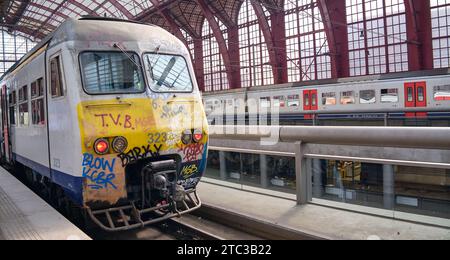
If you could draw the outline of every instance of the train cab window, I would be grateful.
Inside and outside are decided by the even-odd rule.
[[[32,120],[32,124],[35,125],[44,125],[45,123],[44,97],[44,92],[43,79],[41,78],[31,84],[31,97],[32,99],[31,104]]]
[[[444,86],[438,86],[434,87],[434,100],[437,101],[450,101],[450,85],[446,85]]]
[[[343,105],[355,104],[355,92],[353,91],[347,91],[345,92],[341,92],[341,98],[340,103]]]
[[[60,55],[56,57],[52,58],[50,62],[50,68],[51,88],[51,94],[53,98],[64,96],[62,75],[61,66],[61,62]]]
[[[124,94],[141,93],[145,91],[145,86],[144,79],[138,55],[133,53],[111,52],[85,52],[80,54],[80,60],[82,75],[83,86],[85,91],[89,94]]]
[[[361,91],[360,92],[360,104],[371,104],[376,103],[376,94],[375,90],[363,90]]]
[[[16,102],[17,104],[16,97],[16,91],[13,91],[9,96],[9,110],[10,124],[12,125],[16,125],[16,115],[17,111]]]
[[[144,54],[144,61],[146,74],[150,83],[150,88],[156,92],[192,92],[194,88],[188,65],[184,57],[173,55],[168,55],[156,53],[151,54]]]
[[[381,92],[381,102],[384,103],[398,103],[399,101],[398,93],[398,89],[382,89]]]
[[[334,92],[330,92],[326,93],[322,93],[322,105],[336,105],[336,93]]]
[[[284,96],[278,96],[274,97],[274,107],[278,107],[283,108],[286,106],[286,97]]]
[[[289,97],[288,95],[287,106],[290,107],[299,107],[300,105],[300,96],[298,95],[290,95]]]
[[[263,108],[270,108],[271,106],[271,98],[269,97],[264,97],[260,98],[260,107]]]
[[[28,92],[28,86],[23,86],[19,91],[19,122],[20,126],[28,126],[29,124],[29,111]]]

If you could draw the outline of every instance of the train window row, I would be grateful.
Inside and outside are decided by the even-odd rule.
[[[288,97],[284,96],[277,96],[273,97],[273,107],[296,107],[300,106],[300,95],[289,95]],[[382,103],[399,103],[399,93],[398,89],[382,89],[381,92],[380,99]],[[373,104],[377,102],[376,94],[376,90],[361,90],[359,93],[359,104]],[[344,91],[340,93],[340,97],[339,104],[344,105],[356,104],[356,98],[355,91]],[[322,105],[334,105],[338,104],[337,92],[326,92],[321,94],[322,101]],[[306,91],[304,97],[305,106],[317,106],[317,94]],[[260,97],[260,107],[265,108],[271,107],[271,97]]]
[[[352,91],[333,92],[333,91],[321,93],[319,97],[317,95],[317,90],[306,90],[303,94],[304,104],[305,108],[316,107],[320,97],[322,106],[347,105],[357,104],[357,100],[359,100],[359,104],[374,104],[378,102],[383,103],[399,103],[400,99],[399,97],[400,91],[398,88],[386,88],[380,90],[379,97],[377,97],[377,91],[372,89],[362,90],[358,92]],[[282,95],[271,97],[269,96],[259,97],[259,104],[261,108],[280,107],[278,108],[293,107],[300,107],[300,95],[290,95],[286,96]],[[426,86],[424,82],[422,83],[411,83],[406,87],[405,96],[405,101],[410,103],[417,102],[425,103],[427,99],[426,94]],[[433,97],[435,101],[450,101],[450,85],[444,85],[442,86],[435,86],[433,89]],[[237,106],[237,103],[235,104],[233,99],[227,99],[226,102],[227,106]],[[338,98],[338,93],[340,94],[340,98]],[[355,93],[359,93],[359,97]],[[219,101],[222,103],[225,101]]]
[[[29,105],[30,98],[29,94],[31,94],[31,123],[34,125],[45,125],[44,90],[44,85],[43,78],[40,78],[31,84],[31,93],[29,93],[27,85],[22,87],[18,90],[18,96],[16,90],[12,91],[9,95],[9,105],[10,121],[11,125],[30,126],[30,109]],[[18,110],[18,121],[16,121],[16,116]]]
[[[35,125],[44,125],[45,123],[45,118],[44,97],[44,90],[43,79],[41,78],[35,82],[34,81],[31,85],[31,96],[32,100],[31,102],[32,120],[32,124]]]

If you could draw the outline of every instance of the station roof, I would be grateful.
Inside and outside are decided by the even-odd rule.
[[[192,36],[199,37],[201,33],[204,17],[197,1],[189,0],[30,0],[3,0],[0,9],[0,26],[10,31],[15,31],[32,40],[39,40],[44,38],[58,27],[62,22],[68,18],[74,18],[84,16],[104,16],[150,23],[160,26],[170,31],[174,24],[168,24],[168,18],[172,18],[176,26],[182,28]],[[236,23],[239,10],[243,0],[218,0],[208,2],[215,14],[228,25]],[[260,2],[270,8],[277,8],[281,4],[282,0],[261,0]]]

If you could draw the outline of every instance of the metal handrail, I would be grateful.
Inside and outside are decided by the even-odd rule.
[[[210,126],[210,138],[215,139],[223,139],[242,140],[259,141],[263,139],[273,138],[279,142],[298,142],[316,144],[345,145],[385,147],[413,148],[426,149],[450,149],[450,128],[446,127],[350,127],[328,126]]]

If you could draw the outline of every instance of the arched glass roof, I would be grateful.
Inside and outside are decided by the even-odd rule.
[[[3,12],[2,19],[3,27],[7,27],[11,31],[17,31],[27,37],[34,39],[41,39],[58,27],[62,22],[68,18],[74,18],[87,15],[112,17],[124,19],[135,19],[144,13],[152,9],[154,1],[145,0],[33,0],[29,1],[19,0],[4,1],[2,8]]]

